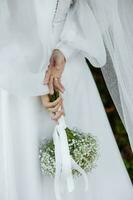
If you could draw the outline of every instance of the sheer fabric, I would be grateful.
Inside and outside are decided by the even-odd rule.
[[[84,1],[77,0],[75,4],[75,12],[73,8],[73,14],[71,14],[65,27],[60,40],[65,42],[65,43],[82,51],[86,57],[90,60],[91,64],[96,67],[101,67],[107,86],[113,99],[120,116],[127,131],[132,149],[133,147],[133,132],[132,134],[133,126],[133,110],[132,106],[133,98],[133,84],[132,80],[133,76],[133,36],[133,27],[132,23],[133,15],[132,11],[133,7],[133,0],[124,1],[126,0],[82,0]],[[104,49],[105,47],[107,54],[107,61],[105,58],[105,54]],[[86,40],[88,39],[88,34],[90,40]],[[104,43],[104,47],[103,47],[102,41]],[[90,51],[89,46],[91,49]]]
[[[133,117],[132,119],[133,111],[132,105],[133,99],[133,84],[132,80],[133,76],[133,40],[132,36],[133,32],[133,26],[131,21],[133,17],[132,9],[133,7],[133,0],[107,0],[109,1],[103,0],[90,0],[89,2],[92,9],[97,19],[103,38],[105,44],[111,58],[108,67],[105,66],[102,70],[103,74],[109,90],[123,122],[128,133],[128,134],[132,149],[133,149],[133,135],[132,131],[133,127]]]

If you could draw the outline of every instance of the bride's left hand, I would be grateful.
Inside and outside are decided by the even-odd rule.
[[[49,95],[43,95],[42,97],[41,95],[41,100],[44,107],[50,112],[51,118],[53,120],[57,122],[62,115],[65,115],[63,105],[63,100],[61,96],[57,98],[54,102],[50,102],[50,100]]]
[[[61,51],[57,49],[54,49],[52,55],[50,59],[50,63],[48,67],[48,69],[45,75],[44,84],[47,84],[49,86],[49,90],[50,94],[53,94],[54,93],[54,89],[55,89],[63,93],[65,89],[61,82],[61,77],[64,70],[65,65],[66,61],[65,57]]]

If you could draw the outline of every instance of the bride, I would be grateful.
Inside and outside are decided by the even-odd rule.
[[[132,90],[133,86],[132,81],[133,69],[132,46],[133,42],[132,37],[132,12],[133,4],[131,0],[86,0],[0,0],[0,111],[0,200],[55,200],[56,198],[54,191],[54,179],[41,175],[38,154],[38,148],[42,139],[52,136],[54,128],[59,118],[65,114],[65,118],[66,122],[69,127],[75,127],[85,132],[89,132],[97,137],[100,147],[99,152],[100,156],[97,162],[97,167],[88,175],[89,189],[85,192],[82,177],[75,180],[75,190],[70,194],[66,189],[62,195],[62,200],[66,200],[70,199],[75,200],[133,200],[133,188],[120,154],[97,89],[90,71],[85,61],[85,57],[88,58],[92,65],[101,68],[108,87],[122,120],[127,130],[132,148],[133,146],[133,136],[132,132],[133,124],[132,117],[133,111],[132,105],[133,95]],[[53,94],[54,90],[60,91],[61,96],[51,104],[48,93]]]

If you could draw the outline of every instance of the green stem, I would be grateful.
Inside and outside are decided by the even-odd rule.
[[[55,91],[54,89],[54,94],[53,95],[49,94],[50,102],[54,102],[59,96],[59,91]]]

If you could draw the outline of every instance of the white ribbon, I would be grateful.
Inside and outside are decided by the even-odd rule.
[[[67,185],[67,188],[68,192],[72,192],[73,191],[75,187],[74,185],[74,181],[72,173],[72,169],[75,169],[80,172],[83,176],[85,183],[85,191],[89,190],[88,189],[88,179],[86,174],[84,170],[74,161],[70,155],[66,132],[65,130],[67,126],[66,125],[64,117],[62,116],[59,120],[59,121],[54,130],[53,139],[55,147],[55,163],[56,161],[55,168],[56,168],[54,186],[56,199],[59,200],[61,200],[61,178],[63,178],[63,179]]]

